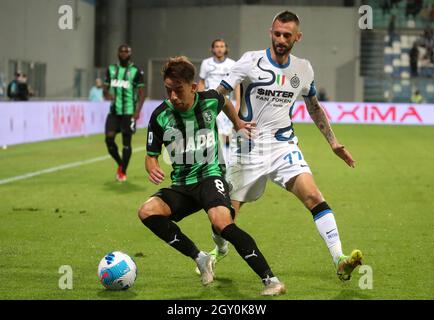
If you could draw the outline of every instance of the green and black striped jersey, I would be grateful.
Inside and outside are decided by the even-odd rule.
[[[108,67],[104,83],[108,88],[114,97],[113,101],[110,108],[110,113],[118,115],[131,115],[135,112],[137,101],[137,89],[144,86],[144,82],[143,71],[132,63],[131,63],[126,67],[124,67],[119,64],[113,64]]]
[[[225,172],[224,161],[219,161],[219,144],[218,131],[216,121],[217,116],[222,109],[225,103],[224,97],[215,90],[196,93],[194,105],[189,110],[184,112],[176,110],[169,100],[165,100],[162,104],[155,109],[151,116],[148,127],[147,144],[147,154],[150,156],[159,156],[162,151],[162,145],[164,144],[170,157],[173,169],[171,176],[173,185],[190,185],[201,181],[207,177],[214,176],[223,177]]]

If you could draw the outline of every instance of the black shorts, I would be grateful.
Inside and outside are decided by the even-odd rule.
[[[191,185],[181,186],[172,185],[170,188],[162,188],[153,195],[159,197],[170,207],[172,213],[170,219],[177,222],[191,214],[203,209],[207,212],[211,208],[219,206],[227,207],[230,211],[233,218],[235,213],[235,212],[231,205],[231,201],[229,195],[229,190],[228,185],[224,178],[216,176],[212,177],[209,177],[200,182]]]
[[[106,121],[105,128],[105,133],[112,132],[121,133],[119,132],[134,134],[136,129],[136,126],[135,121],[132,115],[120,115],[108,114]]]

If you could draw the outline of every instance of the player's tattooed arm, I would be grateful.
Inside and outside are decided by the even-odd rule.
[[[165,177],[164,172],[161,168],[158,161],[158,157],[156,156],[151,156],[147,155],[145,161],[145,168],[149,175],[149,180],[153,183],[157,185],[163,182]]]
[[[325,113],[318,100],[316,96],[313,96],[306,97],[304,98],[306,105],[307,109],[312,119],[318,128],[324,136],[329,144],[332,145],[338,142],[333,132],[329,122]]]
[[[308,111],[312,119],[318,128],[324,136],[331,147],[335,154],[343,160],[351,167],[355,168],[355,162],[350,153],[346,150],[344,146],[339,143],[330,125],[330,123],[325,112],[321,106],[316,96],[304,97],[306,105]]]

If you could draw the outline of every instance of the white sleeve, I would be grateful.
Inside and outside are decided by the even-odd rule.
[[[316,95],[316,88],[314,82],[314,72],[312,67],[309,61],[307,61],[307,67],[305,73],[307,78],[301,91],[302,96],[305,97],[310,97]]]
[[[223,79],[220,84],[226,89],[232,91],[240,83],[245,79],[249,71],[253,66],[254,57],[252,56],[252,52],[246,52],[239,60],[235,62],[230,71],[228,76]]]
[[[199,75],[200,79],[205,80],[208,72],[206,69],[206,60],[203,60],[201,64],[200,69]]]

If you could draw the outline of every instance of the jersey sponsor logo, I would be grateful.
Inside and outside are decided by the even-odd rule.
[[[290,104],[294,95],[294,92],[289,91],[277,90],[258,88],[256,98],[258,100],[268,102],[272,102],[274,107],[282,107],[288,104]]]
[[[122,80],[115,79],[111,80],[110,86],[115,88],[119,88],[128,89],[130,88],[130,82],[125,80]]]
[[[300,84],[300,80],[297,75],[295,75],[290,79],[290,83],[293,88],[298,88]]]
[[[214,132],[211,131],[206,134],[198,134],[195,140],[195,137],[188,137],[187,140],[185,152],[189,153],[187,152],[202,150],[205,148],[210,148],[215,146],[216,144],[215,138],[214,136]]]
[[[166,147],[172,163],[179,164],[210,163],[215,160],[215,150],[217,143],[215,135],[213,130],[206,129],[202,129],[193,134],[193,131],[187,129],[186,140],[184,140],[182,132],[177,129],[173,128],[170,130],[166,130],[164,134],[163,140],[170,143]]]
[[[290,98],[294,97],[294,93],[289,91],[277,90],[272,90],[268,89],[258,88],[257,92],[259,95],[275,97]]]

